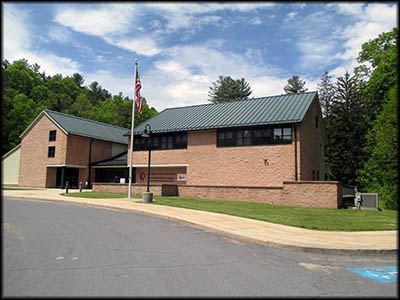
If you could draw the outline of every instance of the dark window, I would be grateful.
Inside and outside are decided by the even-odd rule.
[[[319,170],[317,170],[316,173],[316,180],[319,180]]]
[[[315,119],[315,125],[317,129],[318,127],[318,116],[316,116]]]
[[[230,130],[224,129],[217,130],[217,147],[236,146],[266,145],[271,144],[286,144],[292,142],[292,131],[290,127],[260,127],[252,129],[250,128],[243,129],[245,128],[229,129]]]
[[[274,143],[281,143],[282,141],[282,128],[274,128],[273,131],[273,139]]]
[[[163,135],[159,134],[155,134],[151,136],[151,149],[154,150],[179,149],[183,149],[187,148],[187,132],[181,133],[172,133]],[[149,138],[142,137],[138,135],[134,137],[135,143],[133,151],[149,150],[148,146]]]
[[[233,131],[226,131],[225,134],[226,134],[225,137],[225,142],[226,146],[233,146],[234,144],[234,142]]]
[[[312,180],[315,180],[315,172],[316,171],[312,170]]]
[[[270,144],[272,140],[272,129],[270,128],[266,129],[264,129],[262,130],[263,134],[264,143],[262,144]]]
[[[292,139],[291,128],[283,128],[283,135],[282,137],[284,142],[291,142]]]
[[[48,155],[49,159],[51,157],[55,157],[55,148],[54,146],[50,146],[49,148],[48,146]]]
[[[243,141],[244,145],[249,146],[247,145],[252,145],[252,133],[251,135],[252,131],[250,130],[244,130],[243,133]]]
[[[49,141],[56,141],[56,130],[52,130],[50,131],[49,132]]]
[[[167,149],[173,149],[173,136],[167,136]]]
[[[239,131],[235,131],[235,145],[238,146],[242,146],[243,144],[243,131],[241,130],[237,130]]]
[[[95,182],[109,182],[120,183],[120,178],[125,178],[125,182],[128,183],[129,181],[129,168],[96,168],[95,171]],[[135,182],[135,171],[132,172],[133,180],[131,181]]]

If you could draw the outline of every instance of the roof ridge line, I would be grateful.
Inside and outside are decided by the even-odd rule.
[[[47,109],[44,109],[45,112],[55,113],[58,114],[73,118],[96,123],[104,125],[121,129],[128,130],[130,129],[111,124],[94,120],[88,119],[81,117],[67,114],[51,110]]]
[[[235,100],[218,103],[213,103],[197,104],[185,106],[180,106],[167,108],[161,111],[159,114],[167,110],[180,109],[194,107],[202,106],[219,105],[227,104],[235,102],[240,102],[251,101],[269,98],[285,96],[291,96],[304,94],[315,93],[318,91],[310,91],[308,92],[299,93],[291,94],[285,94],[277,95],[252,98],[250,98],[242,100]]]

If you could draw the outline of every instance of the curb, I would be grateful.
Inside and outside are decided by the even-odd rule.
[[[5,196],[8,198],[18,200],[18,199],[31,200],[50,202],[58,202],[76,205],[81,205],[89,207],[94,207],[118,211],[133,212],[165,219],[182,223],[195,228],[222,235],[231,237],[236,239],[269,247],[301,252],[318,254],[339,255],[373,256],[383,256],[398,255],[398,249],[352,249],[330,248],[322,248],[291,245],[278,243],[271,241],[267,241],[246,237],[242,235],[235,234],[221,230],[216,229],[203,225],[180,219],[176,217],[165,216],[156,213],[139,210],[132,208],[121,208],[113,206],[81,202],[70,201],[59,199],[55,200],[22,196]],[[78,197],[73,199],[79,199]]]

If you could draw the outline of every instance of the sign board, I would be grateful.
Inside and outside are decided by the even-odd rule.
[[[120,184],[125,184],[126,179],[124,178],[120,178]]]
[[[177,181],[186,181],[187,179],[187,174],[177,174]]]

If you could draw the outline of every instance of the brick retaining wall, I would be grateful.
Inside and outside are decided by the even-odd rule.
[[[285,181],[281,187],[252,187],[230,186],[206,186],[184,185],[178,186],[178,192],[179,196],[218,200],[228,200],[265,203],[279,205],[322,208],[341,208],[342,204],[342,183],[335,181]],[[117,193],[128,193],[128,184],[110,183],[93,183],[93,191]],[[132,184],[132,194],[141,194],[146,191],[147,186],[142,184]],[[158,196],[162,194],[162,185],[150,185],[150,190],[153,194]]]

